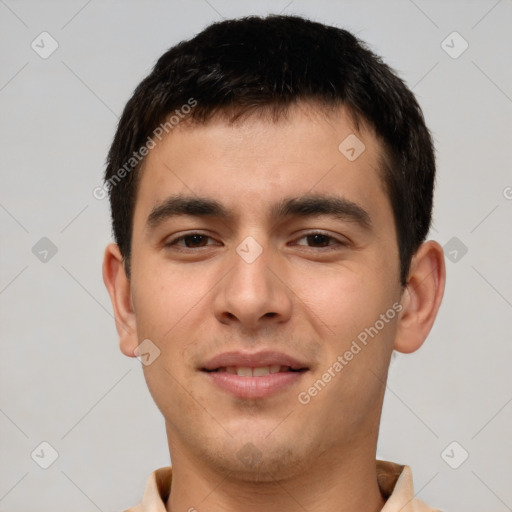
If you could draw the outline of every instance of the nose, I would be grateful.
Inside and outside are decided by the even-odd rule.
[[[222,324],[238,324],[239,327],[251,330],[268,327],[272,325],[286,322],[291,318],[293,303],[292,299],[293,293],[286,284],[284,265],[279,262],[278,255],[274,255],[270,249],[264,249],[254,260],[245,257],[243,252],[233,252],[231,269],[221,281],[216,289],[216,295],[214,299],[215,316]]]

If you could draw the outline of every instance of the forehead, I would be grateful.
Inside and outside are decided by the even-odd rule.
[[[251,116],[232,124],[222,118],[214,118],[204,124],[185,123],[176,127],[149,152],[144,163],[138,189],[134,220],[134,227],[147,219],[153,209],[174,194],[215,198],[236,216],[246,214],[255,219],[265,211],[273,208],[284,197],[298,197],[308,194],[337,194],[358,205],[364,205],[371,215],[391,222],[391,210],[381,177],[380,167],[382,148],[372,131],[363,126],[357,129],[351,116],[344,108],[328,113],[308,104],[290,108],[286,115],[276,121],[260,116]]]

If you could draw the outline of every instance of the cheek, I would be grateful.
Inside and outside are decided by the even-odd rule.
[[[201,302],[206,296],[208,292],[208,287],[205,279],[199,279],[184,275],[182,271],[160,262],[153,262],[148,258],[148,264],[134,276],[132,286],[138,333],[142,336],[163,341],[174,335],[181,325],[186,323],[189,316],[194,313],[195,309],[201,306]]]
[[[143,365],[144,376],[149,390],[157,406],[165,417],[169,417],[168,411],[190,407],[190,397],[183,384],[189,377],[189,367],[190,359],[187,352],[193,336],[198,326],[198,314],[209,287],[200,279],[192,280],[182,274],[179,270],[171,269],[169,264],[157,264],[148,258],[148,264],[143,270],[139,269],[133,276],[132,286],[137,323],[137,332],[139,340],[149,339],[158,347],[159,355],[150,365]],[[200,416],[200,411],[188,410],[189,416]]]
[[[343,268],[335,272],[317,273],[314,277],[310,276],[302,284],[299,295],[304,304],[304,313],[314,319],[319,328],[316,334],[321,344],[318,370],[312,376],[310,386],[330,369],[336,373],[333,383],[319,401],[344,404],[356,402],[363,408],[380,396],[382,386],[377,376],[382,378],[386,370],[393,344],[396,328],[397,313],[393,306],[394,288],[385,285],[383,275],[380,270],[372,273],[365,266],[365,272],[357,272],[353,269]],[[336,371],[340,364],[344,367],[340,372]]]
[[[361,329],[374,322],[384,302],[382,289],[380,289],[375,277],[368,274],[368,268],[363,272],[357,272],[355,268],[336,268],[330,267],[314,273],[303,274],[293,287],[296,291],[299,298],[298,307],[303,307],[305,313],[316,319],[317,324],[325,337],[335,340],[337,345],[342,345],[348,340],[357,335]]]
[[[319,325],[323,325],[322,330],[318,332],[322,353],[318,368],[305,385],[303,391],[308,394],[310,390],[315,394],[315,398],[311,399],[316,412],[323,421],[327,421],[323,415],[328,411],[333,428],[339,428],[346,421],[345,412],[350,409],[354,426],[360,425],[364,420],[367,411],[377,409],[383,390],[382,382],[387,368],[396,330],[397,311],[393,307],[393,288],[384,285],[383,278],[375,274],[347,272],[312,278],[301,290],[301,298],[315,317],[320,319]],[[320,381],[326,383],[325,389]]]

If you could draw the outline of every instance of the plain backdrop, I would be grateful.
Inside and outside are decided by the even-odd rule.
[[[111,238],[108,202],[94,198],[93,189],[101,184],[105,159],[120,113],[135,88],[165,50],[181,40],[189,38],[214,21],[251,14],[282,13],[301,15],[352,30],[402,76],[417,96],[436,142],[438,169],[434,224],[430,235],[445,247],[448,277],[445,296],[438,319],[426,343],[418,352],[393,358],[382,418],[377,456],[412,466],[417,497],[446,511],[512,511],[512,384],[511,379],[512,333],[512,179],[511,166],[512,126],[512,1],[450,1],[237,1],[232,0],[104,1],[97,0],[47,1],[0,0],[0,138],[0,211],[1,233],[0,272],[0,512],[120,511],[139,502],[149,473],[170,463],[163,421],[147,390],[139,361],[120,354],[109,298],[101,278],[102,251]]]

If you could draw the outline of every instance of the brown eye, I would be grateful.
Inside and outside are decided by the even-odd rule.
[[[300,243],[297,245],[305,245],[312,248],[322,248],[332,246],[343,246],[347,244],[331,236],[324,233],[318,232],[310,233],[305,235],[298,239],[298,241],[302,240],[306,240],[306,244]]]
[[[318,247],[319,246],[324,247],[329,245],[329,241],[333,238],[323,234],[311,234],[313,235],[308,235],[305,237],[310,244]]]
[[[208,244],[208,240],[213,240],[212,238],[204,234],[198,233],[192,233],[180,236],[171,240],[164,245],[167,247],[176,247],[189,249],[200,248],[205,247],[212,244]]]
[[[182,236],[182,240],[185,242],[185,246],[189,247],[203,247],[208,237],[199,234],[195,234],[193,235],[187,235],[183,237]]]

